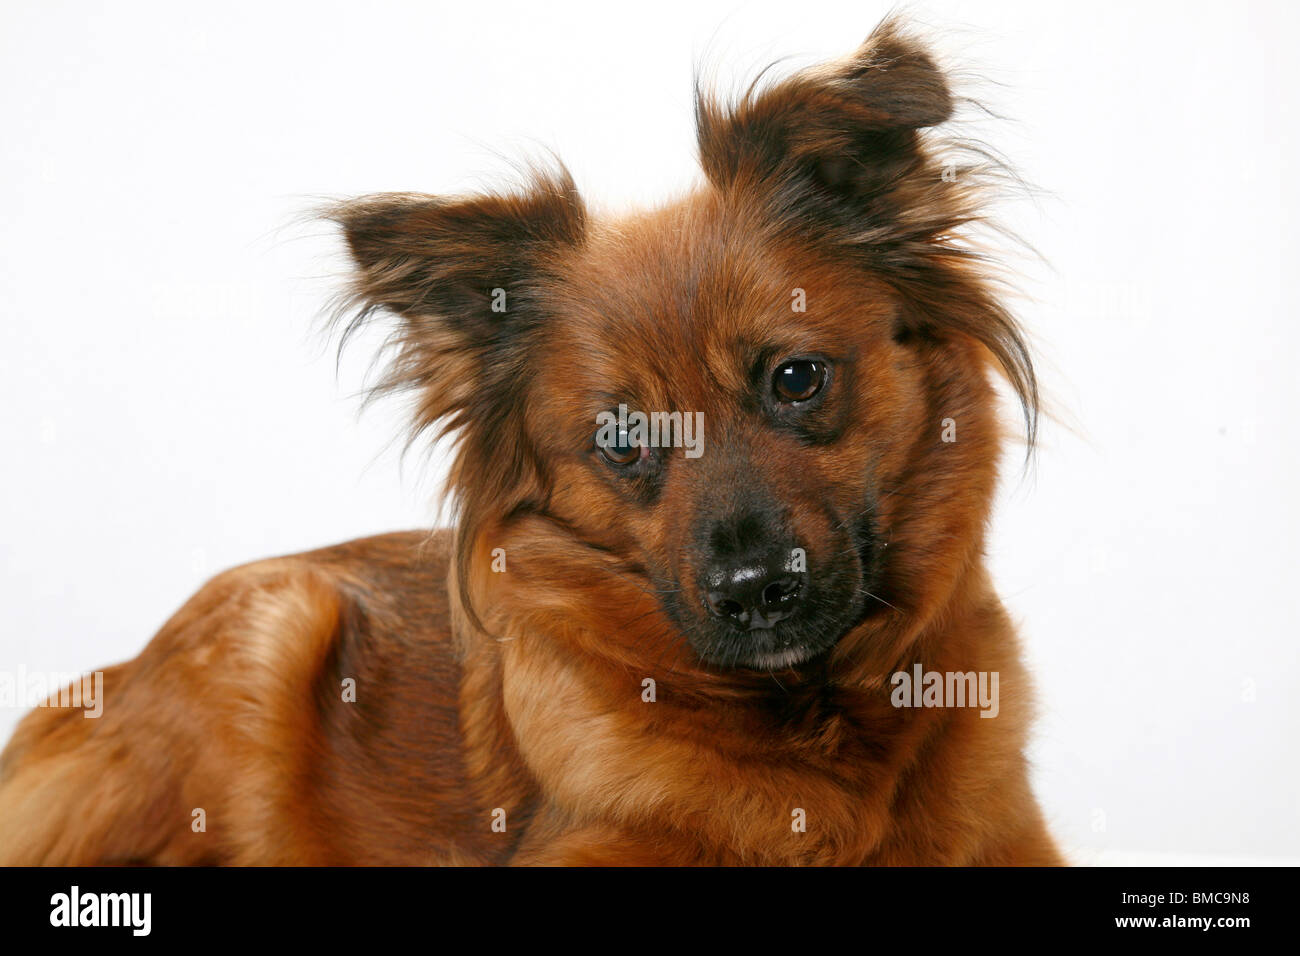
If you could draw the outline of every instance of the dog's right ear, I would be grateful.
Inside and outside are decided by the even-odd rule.
[[[494,422],[504,413],[494,404],[510,392],[510,379],[518,375],[530,330],[545,318],[538,290],[555,257],[584,238],[585,209],[570,176],[562,169],[555,173],[535,173],[529,187],[518,193],[455,199],[408,193],[378,194],[340,203],[324,214],[341,226],[355,269],[344,314],[352,317],[343,337],[381,312],[396,317],[393,361],[377,391],[416,391],[418,398],[414,433],[433,427],[446,431],[475,421]]]
[[[421,194],[389,193],[363,197],[334,206],[326,215],[340,224],[357,270],[352,288],[357,301],[366,308],[384,310],[420,324],[438,321],[446,331],[463,339],[467,347],[477,348],[504,340],[526,318],[525,302],[511,302],[512,294],[526,301],[532,281],[558,247],[579,243],[584,233],[585,210],[570,176],[563,170],[553,174],[536,173],[528,188],[516,194],[482,196],[455,200]]]
[[[477,621],[468,599],[469,564],[479,528],[494,515],[508,514],[538,493],[543,484],[526,430],[524,413],[532,332],[546,320],[546,280],[561,255],[584,240],[586,219],[584,206],[569,174],[561,168],[555,173],[535,173],[529,186],[518,193],[453,200],[417,194],[380,194],[338,204],[324,214],[341,226],[355,267],[350,293],[339,314],[352,317],[342,337],[384,313],[397,319],[390,340],[392,359],[374,392],[406,392],[414,395],[412,439],[426,431],[458,434],[448,485],[459,493],[456,537],[458,589],[471,621]]]

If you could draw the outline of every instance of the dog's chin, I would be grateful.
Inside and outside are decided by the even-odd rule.
[[[790,669],[808,662],[821,654],[823,650],[801,645],[772,652],[758,652],[751,655],[749,660],[738,665],[750,669],[772,671]]]
[[[720,631],[712,629],[698,635],[691,642],[702,661],[712,667],[735,670],[751,670],[768,672],[792,669],[810,663],[831,649],[837,640],[815,639],[795,628],[778,625],[774,628],[746,631],[736,630]]]

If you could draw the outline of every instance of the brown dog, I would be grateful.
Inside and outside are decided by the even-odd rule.
[[[592,221],[566,173],[542,174],[522,193],[451,200],[402,193],[368,197],[334,209],[356,264],[357,321],[394,316],[396,356],[386,386],[416,395],[416,428],[457,432],[450,486],[459,507],[454,533],[387,535],[231,570],[203,587],[135,660],[106,671],[100,720],[70,709],[39,709],[24,720],[0,761],[0,862],[9,863],[1058,864],[1026,776],[1030,691],[1015,637],[981,560],[1001,440],[990,367],[1005,373],[1023,401],[1032,442],[1037,391],[1025,346],[960,231],[979,214],[976,170],[947,167],[933,132],[953,111],[948,85],[928,54],[891,21],[847,60],[788,78],[729,107],[699,99],[699,145],[708,182],[679,202],[615,221]],[[942,696],[992,675],[1004,693],[992,708]]]

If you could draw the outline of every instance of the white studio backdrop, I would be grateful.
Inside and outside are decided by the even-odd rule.
[[[431,524],[442,459],[401,453],[402,407],[389,402],[360,415],[357,394],[377,339],[360,340],[336,373],[333,351],[315,330],[343,263],[330,229],[301,218],[319,200],[381,190],[457,192],[502,182],[513,159],[555,150],[598,210],[658,201],[695,181],[691,81],[702,63],[728,88],[781,56],[789,69],[850,51],[888,9],[884,3],[662,3],[657,5],[484,3],[87,4],[6,0],[0,12],[0,668],[80,672],[130,657],[205,578],[230,565],[380,531]],[[947,55],[983,76],[977,90],[1010,118],[981,128],[1041,192],[1006,209],[1010,224],[1044,256],[1016,260],[1052,409],[1035,467],[1022,477],[1010,463],[990,545],[999,588],[1018,621],[1040,690],[1034,781],[1063,847],[1079,862],[1300,859],[1300,603],[1294,581],[1300,512],[1296,504],[1300,250],[1297,234],[1297,7],[1284,3],[1046,4],[1027,2],[921,4],[911,12]],[[0,709],[0,740],[22,714]]]

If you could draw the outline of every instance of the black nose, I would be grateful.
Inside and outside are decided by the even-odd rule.
[[[793,614],[800,602],[805,588],[805,573],[788,571],[783,560],[713,568],[704,577],[704,601],[711,613],[739,628],[749,630],[769,628]]]

